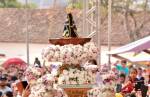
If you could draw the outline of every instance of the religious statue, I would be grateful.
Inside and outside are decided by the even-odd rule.
[[[72,14],[71,13],[70,11],[68,14],[67,12],[67,21],[66,21],[64,26],[63,37],[67,38],[70,37],[78,37],[76,25],[75,25]]]

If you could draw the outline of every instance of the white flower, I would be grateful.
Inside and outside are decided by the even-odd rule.
[[[79,64],[85,62],[91,58],[94,59],[96,58],[98,53],[98,49],[95,45],[94,43],[90,42],[88,44],[87,42],[84,46],[78,45],[69,45],[71,44],[62,46],[55,45],[57,46],[54,45],[51,45],[47,48],[43,49],[42,54],[42,58],[49,61],[57,61],[70,64]]]
[[[64,79],[65,81],[64,77],[59,77],[58,80],[58,84],[63,84]]]
[[[66,75],[68,75],[69,72],[67,70],[63,70],[63,74]]]

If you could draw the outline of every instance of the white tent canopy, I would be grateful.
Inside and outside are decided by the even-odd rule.
[[[150,56],[139,56],[137,57],[129,58],[130,61],[135,62],[150,62]]]
[[[113,54],[111,55],[116,54],[120,54],[128,52],[138,52],[149,49],[150,47],[150,36],[146,37],[142,39],[136,41],[128,44],[124,46],[118,48],[109,52],[109,54]]]
[[[133,53],[128,53],[120,54],[118,55],[130,61],[131,62],[150,62],[150,54],[144,53],[146,52],[142,52],[136,55]]]

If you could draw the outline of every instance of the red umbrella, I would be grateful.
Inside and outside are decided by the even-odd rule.
[[[26,67],[27,65],[27,63],[21,59],[19,58],[10,58],[7,60],[2,64],[4,68],[10,68],[8,67],[16,65],[18,67]]]

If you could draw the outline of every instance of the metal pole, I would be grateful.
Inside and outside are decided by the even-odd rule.
[[[57,0],[53,0],[53,8],[56,8],[57,4]]]
[[[96,25],[97,25],[96,29],[97,37],[97,41],[99,50],[98,63],[100,68],[101,64],[101,41],[100,28],[100,21],[101,23],[100,18],[100,0],[96,0],[96,18],[97,16],[96,21]]]
[[[111,42],[110,44],[111,40],[111,36],[112,28],[111,23],[112,25],[112,18],[111,20],[112,14],[112,0],[109,0],[108,3],[108,51],[112,50],[111,49]],[[109,69],[111,69],[111,55],[108,55],[108,61]]]
[[[28,0],[26,0],[25,2],[26,8],[25,6],[26,12],[26,19],[25,17],[26,21],[26,49],[27,59],[27,63],[30,64],[29,59],[29,38],[28,25]]]
[[[94,13],[92,13],[91,16],[91,20],[94,21]],[[90,28],[90,32],[92,32],[94,28],[92,25]],[[94,6],[94,2],[92,2],[91,6]]]
[[[83,1],[83,33],[87,33],[86,30],[86,2],[88,1],[84,0]]]

